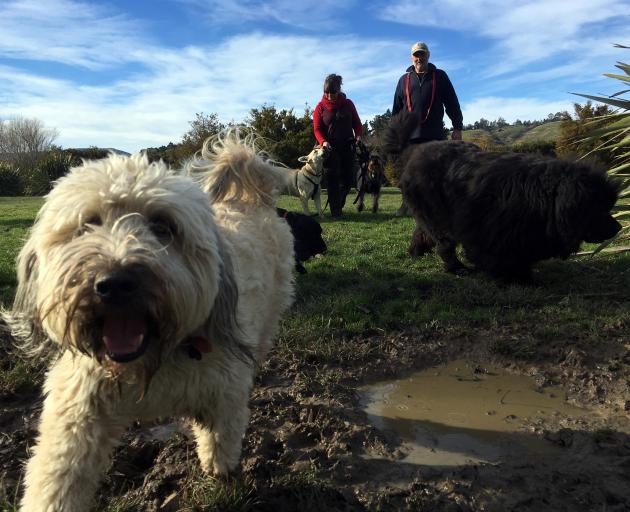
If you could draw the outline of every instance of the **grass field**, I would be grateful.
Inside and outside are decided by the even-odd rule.
[[[545,262],[537,266],[534,274],[544,287],[503,286],[480,274],[467,278],[460,278],[441,272],[441,262],[434,254],[418,259],[409,258],[406,251],[414,223],[410,217],[398,218],[393,215],[400,203],[399,189],[387,188],[382,195],[380,213],[357,212],[352,203],[354,195],[349,196],[342,221],[331,221],[328,210],[322,224],[328,251],[324,257],[314,259],[307,263],[308,274],[297,276],[296,303],[283,323],[281,341],[288,344],[318,344],[340,336],[347,338],[368,331],[391,331],[444,327],[461,330],[510,324],[531,326],[532,334],[544,339],[550,336],[570,335],[570,331],[596,332],[627,314],[616,307],[615,296],[626,296],[630,283],[630,255],[622,255]],[[42,202],[41,198],[0,198],[0,228],[2,232],[0,251],[0,299],[5,306],[9,305],[15,289],[14,259]],[[299,200],[282,196],[278,205],[299,212]]]
[[[15,271],[15,259],[28,234],[28,229],[32,224],[36,214],[43,203],[42,198],[30,197],[0,197],[0,301],[6,305],[12,298],[16,284]]]
[[[531,128],[521,125],[511,125],[490,131],[481,129],[471,130],[465,130],[462,138],[466,141],[483,145],[491,144],[509,146],[516,144],[532,142],[553,142],[557,140],[560,134],[562,121],[544,123]]]

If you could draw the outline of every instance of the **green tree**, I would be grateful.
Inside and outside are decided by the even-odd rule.
[[[195,119],[189,123],[190,127],[189,131],[184,134],[181,144],[181,150],[182,154],[178,155],[180,159],[193,155],[196,151],[200,150],[205,140],[220,133],[226,126],[219,120],[218,114],[214,113],[206,114],[202,112],[195,114]]]
[[[312,111],[307,105],[302,116],[298,118],[292,109],[277,110],[274,105],[263,105],[261,108],[252,108],[246,122],[257,134],[261,139],[263,149],[269,153],[276,160],[293,168],[301,166],[297,159],[301,156],[308,154],[312,149],[315,142],[312,121]]]
[[[170,141],[168,145],[157,148],[150,148],[146,149],[147,155],[151,161],[162,159],[170,165],[174,167],[179,167],[189,158],[201,149],[205,140],[221,132],[225,127],[216,113],[205,114],[202,112],[195,114],[195,119],[189,122],[190,128],[183,136],[181,142],[176,144]]]

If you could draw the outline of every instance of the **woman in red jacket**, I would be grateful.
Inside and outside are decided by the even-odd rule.
[[[343,207],[348,193],[353,184],[354,155],[353,146],[354,140],[359,141],[362,134],[362,125],[354,104],[341,90],[342,76],[332,74],[327,76],[324,82],[324,93],[322,99],[315,108],[313,116],[314,133],[318,143],[324,146],[329,146],[331,151],[326,162],[326,169],[328,185],[328,198],[333,218],[341,218]]]

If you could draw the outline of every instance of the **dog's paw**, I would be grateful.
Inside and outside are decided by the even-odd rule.
[[[216,454],[212,461],[210,471],[207,471],[214,476],[218,476],[225,477],[234,472],[238,466],[240,457],[240,451],[239,456],[235,457],[223,456]]]
[[[213,456],[215,457],[200,459],[200,466],[204,473],[214,476],[227,476],[234,470],[238,462],[232,462],[225,458]]]
[[[230,472],[230,468],[226,462],[220,462],[215,460],[212,465],[212,470],[210,473],[214,476],[220,477],[224,477],[228,476]]]
[[[419,244],[411,244],[408,250],[408,254],[412,257],[420,257],[427,253],[431,251],[432,247],[432,246],[425,245]]]

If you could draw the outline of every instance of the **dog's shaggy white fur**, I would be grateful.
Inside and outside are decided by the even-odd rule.
[[[110,155],[106,160],[86,161],[59,181],[46,200],[18,260],[18,288],[13,309],[3,314],[15,337],[23,337],[33,350],[48,342],[58,349],[44,386],[45,398],[36,446],[27,465],[21,511],[86,512],[90,507],[100,478],[109,464],[110,453],[125,429],[136,419],[148,420],[167,415],[191,418],[202,468],[221,475],[237,467],[249,415],[248,402],[256,364],[269,350],[282,313],[292,304],[293,241],[288,225],[276,214],[274,202],[280,186],[279,170],[260,159],[251,140],[231,132],[205,146],[200,158],[190,164],[193,178],[171,172],[161,163],[149,163],[145,155],[122,156]]]
[[[293,169],[285,170],[283,192],[288,195],[299,198],[301,202],[304,214],[310,215],[308,204],[309,199],[313,199],[319,217],[322,218],[323,214],[321,206],[321,182],[324,172],[324,161],[329,150],[317,144],[308,155],[300,157],[298,160],[305,164],[299,169]]]

